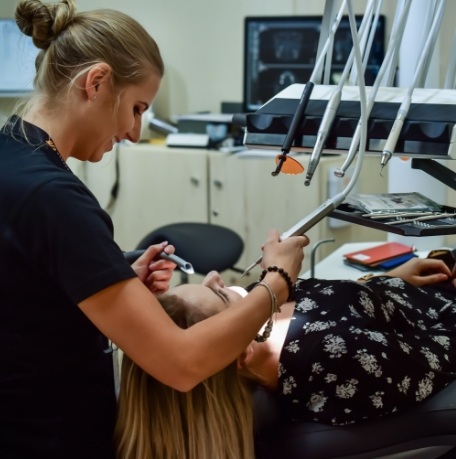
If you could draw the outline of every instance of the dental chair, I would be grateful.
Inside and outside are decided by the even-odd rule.
[[[456,380],[443,390],[407,412],[387,416],[375,420],[344,426],[333,426],[310,422],[284,422],[280,420],[279,409],[274,399],[267,391],[260,387],[255,388],[253,392],[255,411],[256,459],[413,459],[456,458]]]
[[[344,426],[333,426],[312,422],[284,422],[280,416],[279,407],[272,395],[260,386],[255,386],[252,390],[254,403],[256,459],[456,459],[456,380],[441,391],[407,412],[387,416],[375,420]],[[131,264],[149,245],[167,240],[176,247],[176,254],[193,264],[196,273],[204,275],[214,269],[221,272],[227,269],[240,270],[234,266],[243,252],[243,242],[237,234],[227,228],[201,223],[177,223],[156,229],[143,238],[135,251],[124,253]]]
[[[375,420],[344,426],[334,426],[311,422],[283,422],[279,411],[279,407],[273,396],[261,387],[255,387],[253,393],[255,421],[256,459],[438,459],[456,459],[456,380],[441,391],[407,412],[386,416]],[[320,244],[334,240],[326,239],[315,244],[311,253],[311,271],[313,277],[316,250]]]
[[[166,241],[175,246],[175,254],[192,264],[196,274],[205,275],[214,270],[221,272],[228,270],[239,272],[244,272],[235,266],[242,254],[244,247],[243,240],[236,232],[223,226],[205,223],[193,222],[182,222],[162,226],[150,232],[138,243],[136,250],[125,254],[131,264],[141,253],[151,245]],[[181,271],[181,283],[188,283],[187,273]]]

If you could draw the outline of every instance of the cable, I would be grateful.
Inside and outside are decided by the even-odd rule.
[[[280,173],[283,163],[286,159],[286,156],[290,151],[293,142],[296,136],[297,131],[300,126],[315,83],[316,74],[318,75],[325,58],[326,53],[332,38],[335,34],[342,18],[346,3],[347,0],[344,0],[331,28],[329,35],[324,45],[318,58],[309,80],[305,85],[303,92],[294,115],[289,129],[281,149],[282,154],[279,157],[276,169],[271,174],[272,176],[276,176]]]
[[[311,75],[309,81],[315,84],[316,79],[322,67],[330,44],[338,28],[344,12],[346,6],[347,0],[344,0],[342,3],[338,13],[333,23],[325,43],[318,57]]]
[[[365,29],[365,33],[361,34],[360,43],[361,54],[363,58],[363,75],[365,72],[366,66],[365,57],[370,55],[370,51],[369,42],[369,30],[372,30],[371,27],[373,17],[372,14],[374,5],[377,1],[375,0],[369,3],[363,16],[363,20],[366,24]],[[349,81],[349,85],[357,85],[357,76],[358,74],[356,66],[352,66]],[[371,42],[370,46],[372,46]]]
[[[425,20],[425,23],[423,27],[423,40],[421,46],[422,50],[426,45],[426,41],[429,36],[432,25],[433,19],[435,17],[437,9],[437,0],[433,0],[428,2],[428,6],[427,11],[424,16]],[[432,57],[430,54],[427,54],[424,60],[423,66],[423,70],[420,77],[417,82],[415,87],[423,88],[425,85],[425,81],[428,73],[429,67]],[[432,38],[430,46],[432,50],[435,46],[437,38],[437,34]]]
[[[318,43],[317,54],[315,55],[319,56],[323,47],[325,44],[329,34],[330,26],[334,20],[337,14],[336,7],[339,0],[326,0],[323,15],[322,21],[320,29],[320,34]],[[324,70],[323,84],[327,84],[326,81],[330,77],[331,63],[328,53],[325,61]],[[323,68],[316,73],[315,78],[315,82],[322,83]],[[333,41],[332,39],[330,46],[331,50],[333,47]]]
[[[450,54],[450,59],[445,79],[444,88],[447,89],[455,89],[456,62],[456,32],[455,32],[453,40],[452,51]]]
[[[368,41],[364,51],[363,70],[365,72],[367,67],[369,58],[377,28],[380,12],[382,6],[383,0],[378,0],[377,7],[373,17],[372,23],[370,27],[370,33],[369,31]]]
[[[398,64],[400,52],[400,47],[395,47],[390,63],[389,70],[387,73],[383,86],[389,87],[394,86],[394,81],[395,81]],[[397,38],[399,43],[402,43],[404,31],[405,31],[405,27],[403,27],[398,31]],[[392,29],[394,30],[397,26],[397,22],[400,16],[401,15],[397,14],[398,8],[394,17],[394,21]]]
[[[390,159],[395,149],[402,128],[409,111],[413,92],[418,83],[423,79],[423,74],[426,69],[426,63],[429,53],[431,52],[436,41],[436,35],[438,34],[446,4],[446,0],[441,0],[437,11],[434,16],[432,26],[427,39],[422,53],[416,67],[412,83],[408,89],[406,95],[401,104],[398,111],[394,122],[384,147],[381,157],[381,168],[383,169]]]
[[[367,125],[369,114],[367,108],[367,101],[364,75],[362,72],[358,79],[360,103],[360,133],[361,145],[358,152],[358,156],[353,175],[346,188],[340,193],[340,197],[337,199],[342,199],[338,205],[345,199],[352,190],[357,181],[361,171],[365,153],[365,148],[367,136]],[[355,54],[355,62],[360,74],[360,71],[362,67],[361,53],[358,40],[357,41],[356,23],[351,0],[347,0],[347,5],[353,42],[353,47]]]
[[[374,83],[369,94],[367,109],[368,116],[369,116],[374,104],[375,98],[377,94],[379,86],[388,67],[393,54],[394,49],[399,46],[400,42],[398,42],[398,31],[403,28],[405,23],[410,6],[412,0],[406,0],[405,5],[401,12],[400,20],[394,25],[398,26],[391,33],[387,51]],[[361,124],[360,119],[352,139],[347,156],[342,166],[335,171],[335,175],[338,177],[343,177],[346,171],[350,166],[356,154],[360,144],[360,138]]]
[[[336,89],[331,95],[328,102],[319,127],[315,144],[310,157],[306,174],[305,185],[309,186],[310,184],[321,157],[324,145],[333,124],[340,102],[342,94],[342,90],[353,64],[354,56],[354,49],[352,48]],[[368,29],[370,23],[369,19],[374,6],[375,0],[371,0],[366,8],[366,12],[361,23],[360,28],[358,33],[358,37],[362,37]]]

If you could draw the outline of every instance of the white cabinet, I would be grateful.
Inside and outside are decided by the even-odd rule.
[[[261,255],[261,247],[270,228],[275,228],[281,233],[289,228],[320,204],[320,194],[318,180],[314,181],[309,188],[304,186],[304,178],[301,174],[296,176],[281,174],[275,177],[270,174],[275,168],[275,161],[271,158],[241,158],[234,156],[226,158],[212,154],[210,162],[210,222],[234,228],[243,237],[245,245],[244,253],[238,264],[244,268],[249,265]],[[318,229],[314,228],[309,231],[309,238],[318,239]],[[252,272],[251,278],[256,279],[261,270],[257,266]]]
[[[116,237],[124,250],[134,249],[138,243],[147,233],[160,226],[170,223],[190,221],[197,222],[206,222],[208,213],[207,154],[203,151],[185,150],[169,151],[165,149],[153,149],[139,145],[120,149],[119,160],[120,187],[117,201],[112,214],[116,233]]]

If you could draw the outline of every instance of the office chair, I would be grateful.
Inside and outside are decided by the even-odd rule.
[[[334,426],[311,422],[283,422],[279,417],[279,409],[274,399],[267,391],[260,387],[254,388],[253,395],[255,409],[256,451],[256,459],[372,459],[376,458],[389,459],[415,459],[456,458],[456,380],[441,391],[407,412],[390,415],[378,419],[345,426]]]
[[[229,269],[239,272],[244,272],[234,266],[242,254],[244,247],[243,240],[236,232],[223,226],[205,223],[191,222],[181,222],[167,225],[157,228],[145,236],[138,244],[135,251],[126,254],[127,259],[132,262],[146,249],[151,245],[166,241],[175,246],[175,254],[191,263],[196,274],[205,275],[212,270],[222,272]],[[181,283],[188,283],[188,275],[181,270]]]

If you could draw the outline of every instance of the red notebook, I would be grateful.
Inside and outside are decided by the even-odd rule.
[[[388,242],[383,244],[357,251],[344,254],[344,257],[351,262],[370,266],[375,265],[383,261],[409,253],[415,251],[415,248],[398,242]]]

